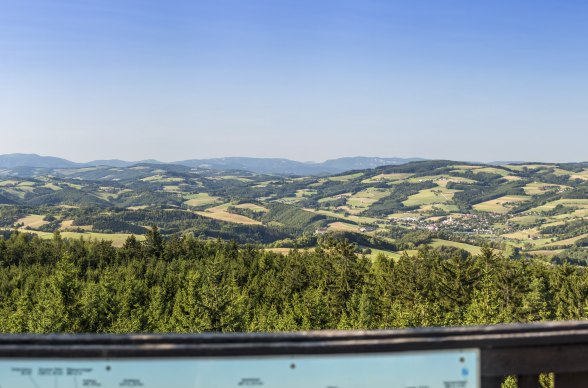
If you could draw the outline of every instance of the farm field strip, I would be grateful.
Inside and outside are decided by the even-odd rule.
[[[44,220],[44,216],[40,215],[32,214],[25,217],[18,220],[17,219],[17,224],[23,224],[24,228],[28,227],[34,229],[41,227],[49,223],[49,222]]]
[[[458,248],[465,250],[474,255],[477,255],[481,253],[482,249],[481,247],[476,246],[464,243],[456,242],[447,240],[439,239],[433,239],[431,246],[436,247],[446,246]]]
[[[205,211],[199,211],[195,213],[204,217],[210,218],[222,221],[245,225],[262,225],[261,222],[242,215],[231,213],[227,211],[231,203],[227,203],[222,205],[206,209]]]
[[[509,205],[527,201],[531,198],[527,196],[522,196],[508,195],[498,198],[494,199],[474,205],[473,208],[479,211],[495,213],[506,213],[510,211]]]
[[[546,247],[557,246],[568,246],[572,245],[579,240],[583,239],[588,237],[588,233],[587,233],[575,237],[557,241],[555,241],[551,243],[545,245]]]
[[[185,197],[188,200],[184,202],[186,205],[195,207],[205,205],[221,202],[221,198],[211,196],[207,193],[201,193],[197,194],[192,194]]]
[[[451,202],[454,194],[460,190],[452,190],[441,187],[421,190],[419,193],[409,196],[407,200],[403,201],[404,206],[410,207],[415,206],[434,204],[438,203],[440,204],[444,203]]]
[[[60,232],[60,236],[65,239],[78,239],[83,238],[87,240],[107,241],[112,242],[112,245],[116,247],[122,247],[126,241],[132,234],[124,234],[120,233],[112,234],[105,233],[85,232],[84,233],[78,232],[69,232]],[[45,240],[54,238],[54,233],[44,232],[32,230],[19,229],[20,232],[34,234],[40,238]],[[138,241],[145,241],[145,236],[143,235],[134,235]],[[5,227],[4,230],[8,230]]]

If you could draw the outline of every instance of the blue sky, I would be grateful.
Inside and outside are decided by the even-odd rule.
[[[227,156],[285,157],[300,160],[321,160],[343,156],[425,157],[483,161],[504,160],[565,161],[588,160],[584,147],[588,140],[588,22],[588,3],[580,1],[364,0],[191,0],[0,0],[0,153],[31,152],[61,156],[78,161],[105,158],[178,160],[182,159]]]

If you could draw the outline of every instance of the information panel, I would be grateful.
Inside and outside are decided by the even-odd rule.
[[[480,388],[479,350],[452,350],[446,351],[357,355],[293,356],[214,358],[192,358],[85,360],[41,359],[0,359],[0,388],[71,388],[94,387],[203,388],[245,388],[252,387],[275,388]]]

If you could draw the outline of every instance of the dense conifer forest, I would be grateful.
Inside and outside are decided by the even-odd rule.
[[[477,257],[455,248],[433,248],[423,245],[416,256],[394,259],[381,255],[372,259],[357,253],[355,245],[328,236],[320,239],[315,250],[293,250],[286,255],[225,241],[200,239],[190,236],[163,238],[157,228],[152,228],[143,243],[130,236],[122,248],[114,248],[110,242],[61,239],[58,231],[50,241],[20,232],[6,233],[0,242],[0,331],[7,333],[93,332],[100,333],[157,332],[244,332],[328,329],[368,329],[444,325],[466,325],[584,318],[588,313],[588,273],[585,268],[568,265],[555,265],[529,258],[510,259],[498,251],[485,247]]]

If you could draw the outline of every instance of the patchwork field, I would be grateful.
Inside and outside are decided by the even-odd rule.
[[[495,174],[500,175],[504,177],[506,176],[510,176],[510,173],[506,170],[493,167],[482,167],[484,168],[480,168],[472,170],[474,174],[484,173],[491,174]]]
[[[296,191],[296,197],[298,198],[302,198],[311,196],[317,194],[317,192],[316,190],[306,189],[301,189]]]
[[[455,205],[448,204],[444,203],[435,203],[433,204],[421,205],[419,208],[419,212],[423,213],[427,213],[437,211],[441,211],[445,212],[454,213],[459,211],[459,208]]]
[[[587,233],[575,237],[562,240],[555,241],[551,243],[545,245],[546,247],[555,246],[570,246],[577,242],[577,241],[588,237],[588,233]]]
[[[270,211],[266,208],[262,206],[256,204],[250,203],[242,203],[244,204],[233,205],[235,208],[246,209],[256,212],[267,212]]]
[[[354,173],[356,174],[352,174],[340,176],[335,176],[328,178],[330,181],[339,182],[346,182],[360,177],[363,176],[363,173]]]
[[[185,203],[186,205],[196,207],[204,205],[212,204],[220,202],[221,200],[220,198],[211,196],[207,193],[200,193],[196,194],[193,194],[186,196],[187,200]]]
[[[522,178],[517,176],[509,175],[505,175],[507,176],[503,176],[503,180],[504,179],[510,182],[514,181],[518,181],[522,180]]]
[[[453,171],[460,172],[464,172],[476,170],[482,168],[483,168],[483,166],[477,165],[452,165],[454,166],[449,166],[453,168]]]
[[[359,192],[351,196],[347,201],[347,205],[355,207],[359,207],[366,208],[368,207],[380,199],[383,198],[390,193],[386,190],[374,188],[370,188]]]
[[[520,196],[508,195],[510,196],[505,196],[484,202],[477,204],[473,206],[474,209],[479,211],[497,213],[506,213],[510,211],[512,207],[518,203],[523,202],[529,200],[530,197],[526,196]]]
[[[329,230],[338,231],[344,231],[357,232],[359,228],[357,225],[341,222],[335,222],[329,224],[328,227]]]
[[[531,209],[532,212],[543,212],[552,210],[559,205],[572,208],[584,209],[588,209],[588,199],[562,199],[553,201],[535,208]]]
[[[436,247],[446,246],[458,248],[465,250],[474,255],[477,255],[481,253],[481,247],[463,243],[440,239],[434,239],[431,246]]]
[[[551,257],[564,252],[566,250],[560,249],[558,250],[537,250],[527,251],[527,253],[533,256],[540,256]]]
[[[526,185],[524,188],[525,193],[529,195],[540,195],[550,191],[556,191],[561,189],[562,190],[569,187],[561,185],[548,184],[541,182],[534,182]]]
[[[497,166],[441,161],[425,161],[405,165],[389,166],[328,176],[286,176],[258,174],[234,170],[227,172],[177,166],[141,165],[124,168],[97,167],[53,170],[50,174],[26,177],[5,176],[0,181],[0,228],[10,228],[18,222],[22,229],[42,229],[47,231],[60,230],[67,236],[115,239],[119,245],[130,233],[145,234],[145,226],[158,225],[166,235],[193,233],[200,238],[222,236],[239,241],[242,234],[252,232],[248,238],[261,246],[303,245],[316,240],[315,229],[329,225],[327,232],[356,239],[361,248],[379,252],[383,246],[413,247],[433,238],[433,247],[455,246],[476,254],[485,239],[492,244],[518,246],[524,254],[537,255],[544,251],[561,258],[559,246],[574,247],[575,257],[585,251],[588,264],[588,249],[575,246],[575,242],[586,235],[585,221],[588,217],[588,164],[534,164]],[[552,235],[541,234],[541,229],[568,225],[572,228],[551,228]],[[366,224],[377,229],[368,233],[359,231]],[[385,252],[399,258],[401,252]],[[206,222],[193,214],[207,217]],[[471,243],[454,243],[452,239]]]
[[[572,173],[570,176],[571,179],[577,179],[584,180],[588,180],[588,169],[584,169],[582,172],[576,173]]]
[[[84,233],[74,232],[60,232],[60,236],[65,239],[78,239],[83,238],[84,240],[88,240],[107,241],[112,242],[112,245],[116,247],[122,247],[128,238],[132,234],[112,234],[88,232]],[[37,235],[40,239],[51,239],[54,237],[54,233],[43,232],[32,230],[19,229],[24,233],[29,233]],[[139,241],[145,241],[145,236],[141,235],[135,235],[135,238]]]
[[[422,190],[418,193],[409,197],[403,203],[403,205],[409,207],[425,205],[432,204],[441,204],[450,202],[457,190],[451,190],[446,188],[438,187],[440,188],[428,189]]]
[[[373,177],[371,177],[362,181],[362,183],[371,184],[371,183],[388,182],[392,182],[397,181],[404,180],[412,176],[414,174],[404,173],[391,173],[389,174],[380,174]]]
[[[16,224],[23,224],[24,229],[25,228],[29,228],[36,229],[44,225],[48,224],[48,222],[44,220],[44,216],[40,215],[30,215],[25,217],[18,220]]]
[[[514,223],[520,226],[527,226],[541,221],[545,219],[544,218],[536,215],[525,215],[523,216],[517,216],[510,219],[510,222]]]
[[[195,213],[202,216],[218,220],[227,222],[245,225],[261,225],[261,222],[242,215],[231,213],[227,210],[230,204],[224,204],[219,206],[209,208],[204,211],[200,211]]]
[[[74,220],[65,220],[60,223],[60,230],[64,230],[73,227]]]
[[[175,182],[184,182],[184,178],[174,177],[167,177],[164,175],[156,175],[148,177],[147,177],[140,180],[147,182],[170,183]]]
[[[455,183],[462,183],[473,184],[477,182],[477,181],[468,178],[458,177],[447,176],[443,176],[441,177],[436,177],[438,178],[433,180],[437,185],[442,187],[446,187],[448,183],[452,182]]]
[[[531,229],[527,229],[514,232],[506,234],[503,234],[502,237],[503,237],[516,240],[527,240],[535,238],[539,238],[542,236],[538,228],[533,228]]]
[[[17,180],[1,180],[0,183],[0,187],[5,187],[18,185],[19,183],[19,181]]]
[[[349,192],[350,193],[344,193],[333,196],[324,197],[318,200],[318,203],[323,203],[335,201],[340,200],[345,198],[346,199],[350,198],[353,194]]]
[[[318,210],[306,208],[304,210],[315,213],[320,214],[331,217],[350,221],[355,222],[359,224],[373,224],[377,222],[378,218],[369,217],[353,215],[347,215],[340,213],[332,211],[326,210]]]
[[[246,183],[251,182],[252,182],[252,180],[246,177],[230,175],[226,176],[221,176],[213,178],[213,179],[224,180],[233,180]]]

